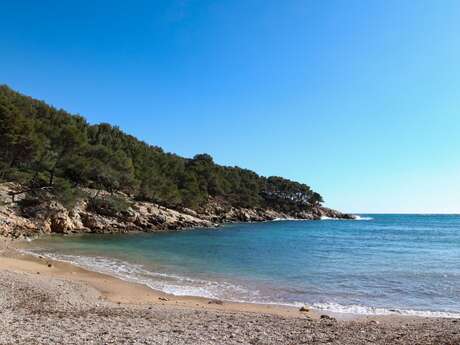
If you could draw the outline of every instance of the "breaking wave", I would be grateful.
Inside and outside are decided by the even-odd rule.
[[[348,306],[335,303],[316,303],[312,305],[312,308],[323,311],[335,313],[340,313],[362,315],[392,315],[411,316],[428,317],[451,318],[460,318],[460,313],[441,311],[412,310],[398,309],[391,309],[375,307],[371,307],[358,305],[350,305]]]

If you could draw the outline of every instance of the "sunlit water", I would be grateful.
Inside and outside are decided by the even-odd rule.
[[[381,314],[396,313],[439,316],[460,316],[460,216],[448,215],[364,215],[363,220],[351,221],[324,220],[320,221],[283,221],[262,223],[229,225],[218,229],[202,229],[168,233],[119,235],[87,235],[71,237],[57,237],[33,241],[29,250],[58,259],[69,261],[96,271],[109,273],[128,280],[141,282],[153,288],[178,295],[190,295],[251,302],[300,305],[304,303],[322,310],[366,314]]]

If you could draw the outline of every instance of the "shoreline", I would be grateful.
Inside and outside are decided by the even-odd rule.
[[[272,302],[241,301],[209,296],[205,296],[169,293],[141,281],[136,281],[132,278],[120,276],[113,272],[107,272],[99,271],[78,263],[28,251],[21,248],[15,247],[16,254],[9,258],[22,261],[48,264],[49,262],[55,267],[59,267],[65,278],[69,278],[67,272],[73,273],[70,279],[75,278],[90,284],[99,290],[99,285],[93,284],[93,279],[81,279],[80,275],[84,276],[93,275],[107,282],[120,281],[128,285],[132,285],[130,294],[134,294],[137,288],[149,291],[151,296],[147,300],[142,300],[142,304],[151,303],[157,298],[166,298],[170,301],[183,306],[205,308],[216,306],[218,310],[229,310],[239,312],[246,312],[265,313],[290,317],[307,317],[313,319],[319,319],[323,314],[339,320],[374,320],[398,318],[406,319],[433,318],[460,319],[460,313],[428,310],[412,310],[387,307],[371,307],[355,305],[351,306],[338,305],[338,307],[349,308],[361,308],[365,310],[374,310],[374,312],[360,312],[339,311],[332,309],[322,309],[303,303],[292,304]],[[112,291],[108,296],[111,302],[134,303],[130,300],[124,300],[123,296],[119,299],[111,299],[110,296],[119,296],[127,291]],[[308,312],[298,310],[305,307]]]
[[[10,242],[10,247],[1,253],[0,270],[11,270],[22,273],[37,274],[52,277],[83,282],[100,291],[102,295],[110,301],[115,303],[134,304],[144,305],[149,304],[158,304],[181,307],[242,312],[263,313],[286,317],[319,319],[320,315],[317,311],[300,312],[298,308],[291,306],[284,306],[276,304],[265,304],[225,301],[218,300],[210,298],[194,296],[179,296],[167,293],[151,288],[144,284],[125,280],[115,276],[90,270],[71,263],[21,252],[15,245],[16,242]]]
[[[71,264],[20,253],[15,242],[0,239],[0,328],[0,344],[85,344],[89,342],[113,344],[123,343],[166,344],[254,344],[258,345],[285,344],[381,344],[422,345],[443,344],[447,345],[460,343],[460,319],[433,318],[405,316],[366,316],[333,318],[331,313],[319,313],[315,311],[301,312],[299,308],[246,303],[224,302],[198,297],[184,297],[165,294],[138,283],[128,282],[112,276],[87,270]]]
[[[142,282],[138,282],[109,273],[97,271],[70,261],[47,257],[47,256],[27,251],[20,245],[25,240],[12,240],[0,238],[0,257],[10,264],[24,272],[34,273],[34,268],[40,268],[34,265],[46,265],[51,264],[54,270],[45,270],[44,273],[52,277],[83,281],[100,291],[108,300],[118,303],[132,303],[145,304],[157,302],[174,302],[168,304],[196,308],[205,308],[241,312],[265,313],[289,317],[307,317],[311,319],[319,319],[323,315],[331,316],[339,320],[358,320],[404,319],[444,318],[451,319],[460,319],[455,313],[447,312],[377,308],[389,313],[356,313],[340,311],[319,309],[306,304],[293,305],[278,303],[270,303],[235,301],[204,296],[184,295],[175,295],[150,286]],[[101,282],[113,284],[113,289],[102,288]],[[11,244],[5,254],[4,246],[5,242]],[[5,264],[0,262],[0,270],[5,269]],[[308,312],[298,310],[304,307]],[[423,315],[426,311],[427,315]]]

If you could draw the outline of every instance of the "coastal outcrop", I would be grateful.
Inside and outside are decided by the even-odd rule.
[[[218,165],[210,154],[200,153],[192,157],[182,157],[140,140],[107,123],[90,124],[81,115],[74,115],[17,92],[5,85],[0,85],[0,151],[0,235],[15,237],[52,233],[154,231],[162,231],[200,227],[212,227],[231,222],[258,222],[279,219],[299,219],[312,220],[328,218],[353,218],[348,215],[323,207],[324,198],[307,184],[276,176],[264,176],[242,167]]]
[[[122,193],[113,194],[103,191],[87,189],[82,190],[84,197],[80,199],[71,207],[65,207],[59,202],[50,197],[30,199],[26,193],[18,193],[21,189],[20,185],[11,182],[0,184],[0,236],[13,238],[34,237],[44,234],[101,233],[149,232],[168,231],[202,227],[217,227],[225,223],[246,222],[259,222],[283,219],[294,219],[315,220],[324,218],[353,219],[352,215],[344,214],[334,210],[318,206],[308,211],[285,213],[271,209],[234,207],[227,204],[222,200],[210,198],[206,206],[195,210],[185,208],[175,209],[169,208],[153,203],[137,201]]]

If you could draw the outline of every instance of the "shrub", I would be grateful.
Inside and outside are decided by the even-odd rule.
[[[88,203],[88,210],[102,215],[116,217],[126,213],[131,206],[130,202],[129,202],[124,198],[112,195],[104,197],[95,197],[90,199]]]
[[[55,184],[51,192],[54,196],[56,200],[62,204],[67,210],[73,209],[78,201],[86,197],[86,195],[81,189],[73,187],[71,185],[67,180],[61,179],[57,179]]]

